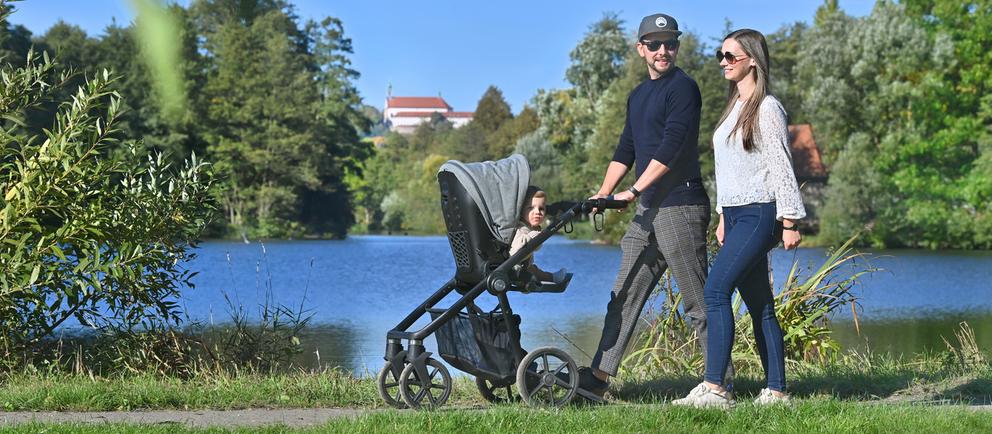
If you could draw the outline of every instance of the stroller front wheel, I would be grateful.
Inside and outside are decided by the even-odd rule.
[[[554,347],[542,347],[529,352],[518,366],[516,384],[522,399],[531,406],[558,408],[568,404],[574,397],[578,388],[578,372],[576,362],[564,351]]]
[[[449,398],[452,388],[452,379],[446,367],[441,362],[429,357],[423,365],[425,375],[418,373],[417,362],[408,364],[403,370],[400,376],[399,386],[401,396],[406,405],[413,409],[426,408],[432,409],[442,406]]]
[[[392,407],[399,409],[405,409],[406,405],[401,396],[399,382],[403,368],[398,366],[394,368],[393,363],[387,361],[377,376],[377,389],[380,396],[386,403]]]

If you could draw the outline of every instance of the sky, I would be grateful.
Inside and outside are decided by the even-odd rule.
[[[690,30],[712,45],[723,36],[726,20],[730,20],[733,28],[748,27],[767,33],[775,32],[784,24],[800,21],[810,22],[823,0],[751,0],[746,2],[706,0],[668,2],[631,0],[594,1],[576,0],[510,0],[475,2],[465,0],[405,1],[381,0],[354,0],[344,1],[294,0],[296,11],[302,20],[333,16],[342,20],[346,36],[352,39],[354,52],[351,56],[353,67],[362,74],[356,83],[365,103],[382,109],[389,86],[393,96],[442,96],[456,111],[473,111],[488,86],[495,85],[501,90],[515,114],[541,89],[558,89],[570,87],[564,76],[570,62],[569,53],[605,12],[617,12],[631,36],[643,16],[660,12],[675,16],[681,31]],[[129,0],[27,0],[15,4],[18,10],[9,20],[14,24],[22,24],[36,35],[41,35],[60,19],[83,28],[90,36],[99,37],[112,20],[123,26],[134,20]],[[851,16],[866,16],[876,0],[839,0],[839,6]],[[179,4],[188,5],[190,0],[179,0]]]

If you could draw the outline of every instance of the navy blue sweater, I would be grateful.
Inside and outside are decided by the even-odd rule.
[[[639,178],[653,158],[668,167],[669,171],[641,193],[641,203],[648,207],[663,207],[680,205],[709,204],[709,200],[701,181],[698,147],[701,97],[697,83],[687,74],[679,68],[674,69],[658,79],[643,81],[628,95],[626,123],[612,160],[630,167],[636,162],[635,173]]]

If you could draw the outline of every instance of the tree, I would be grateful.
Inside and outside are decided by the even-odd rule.
[[[205,100],[210,101],[204,135],[219,172],[224,174],[224,191],[220,200],[231,228],[261,237],[300,235],[305,232],[342,236],[353,219],[347,190],[342,180],[349,160],[365,158],[369,146],[360,142],[357,130],[365,127],[365,119],[359,111],[357,93],[350,81],[358,74],[349,69],[345,56],[350,51],[350,41],[344,38],[340,21],[326,20],[319,24],[311,23],[301,29],[292,15],[277,2],[246,2],[200,1],[193,8],[202,14],[195,19],[207,30],[202,44],[212,64],[203,92]]]
[[[360,162],[368,159],[372,151],[370,143],[360,140],[360,132],[370,130],[372,123],[362,111],[362,100],[353,82],[361,75],[352,68],[349,56],[353,51],[351,40],[345,36],[343,24],[338,18],[328,17],[318,23],[309,20],[305,27],[309,36],[312,67],[316,69],[320,98],[318,109],[322,140],[328,140],[327,153],[321,165],[320,183],[314,186],[307,186],[303,193],[303,207],[300,218],[310,231],[341,237],[353,222],[351,213],[341,211],[351,209],[351,192],[347,187],[344,179],[347,174],[360,172],[362,167]]]
[[[524,136],[536,130],[541,124],[536,112],[530,106],[525,106],[523,110],[514,118],[506,122],[497,130],[490,135],[489,140],[489,147],[488,154],[493,158],[503,158],[511,154],[517,141]]]
[[[830,164],[843,147],[844,141],[860,127],[855,110],[839,110],[840,107],[850,108],[859,106],[861,97],[846,79],[853,61],[852,54],[855,49],[850,30],[857,26],[855,20],[837,8],[836,1],[829,1],[818,9],[814,26],[803,35],[798,62],[796,66],[798,82],[805,84],[802,111],[814,125],[817,131],[818,141],[825,163]]]
[[[27,28],[22,25],[11,25],[6,18],[12,11],[13,6],[6,3],[0,3],[0,22],[0,61],[10,63],[21,67],[31,46],[31,33]]]
[[[795,70],[799,61],[799,51],[804,32],[808,29],[804,22],[796,22],[790,25],[785,25],[775,32],[766,36],[771,60],[771,91],[782,103],[789,115],[790,123],[807,123],[808,119],[802,111],[803,106],[802,99],[805,83],[797,80]]]
[[[985,0],[966,2],[913,0],[904,2],[909,14],[925,27],[938,42],[947,39],[953,46],[953,52],[940,51],[934,55],[954,58],[939,73],[939,85],[929,98],[925,116],[935,124],[932,139],[935,145],[932,151],[941,161],[950,156],[952,169],[961,168],[961,176],[949,186],[955,194],[957,200],[951,205],[952,215],[948,216],[954,223],[945,225],[951,232],[952,244],[960,247],[989,248],[992,244],[992,172],[992,113],[992,56],[987,48],[992,44],[992,2]],[[948,184],[944,177],[936,182]]]
[[[490,85],[480,99],[474,113],[472,122],[487,133],[492,133],[499,129],[502,125],[513,117],[511,110],[500,89],[496,86]]]
[[[598,100],[600,96],[623,71],[624,63],[629,47],[628,40],[624,33],[623,22],[615,12],[607,12],[600,21],[592,24],[582,40],[570,53],[571,64],[566,71],[566,78],[575,88],[578,94],[593,101]]]
[[[40,101],[38,106],[27,112],[23,127],[27,134],[39,134],[45,128],[51,126],[58,108],[56,101],[61,101],[69,98],[76,89],[84,83],[87,76],[93,76],[99,69],[87,69],[87,60],[93,57],[94,53],[95,41],[87,36],[85,32],[79,27],[59,20],[43,35],[35,41],[36,51],[46,53],[59,61],[53,65],[61,71],[71,71],[75,73],[67,75],[64,85],[58,87],[56,92],[49,101]]]
[[[832,33],[847,19],[829,11],[818,15],[817,27],[810,29],[803,52],[817,56],[803,55],[800,66],[817,80],[804,97],[810,118],[836,158],[836,168],[829,182],[823,213],[823,237],[831,242],[846,239],[855,227],[866,226],[873,228],[865,239],[877,246],[946,247],[974,247],[986,237],[981,231],[987,215],[985,201],[975,201],[973,182],[986,176],[973,177],[973,168],[982,166],[981,143],[983,131],[974,114],[982,97],[970,93],[974,86],[957,87],[964,81],[957,72],[964,58],[947,36],[926,30],[936,19],[908,14],[906,5],[879,1],[872,13],[844,32]],[[955,28],[968,28],[964,22],[955,24]],[[843,33],[845,39],[833,39]]]
[[[491,160],[499,156],[489,154],[489,147],[490,133],[485,130],[480,124],[477,124],[473,121],[457,129],[452,130],[446,134],[444,134],[439,137],[441,153],[453,159],[464,161],[480,161]]]

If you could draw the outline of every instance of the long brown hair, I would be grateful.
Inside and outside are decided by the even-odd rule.
[[[739,43],[747,56],[755,61],[755,90],[744,104],[731,134],[743,133],[743,149],[750,152],[754,147],[754,138],[760,134],[758,121],[760,106],[770,87],[770,60],[766,40],[762,33],[751,29],[739,29],[728,34],[723,40],[733,39]],[[739,94],[736,83],[730,80],[728,87],[727,105],[722,115],[719,124],[723,123],[732,111]]]

